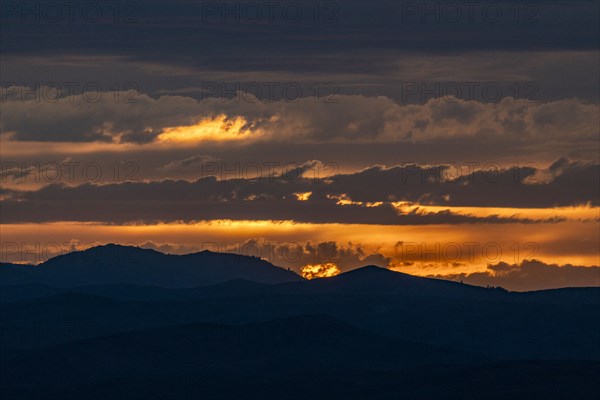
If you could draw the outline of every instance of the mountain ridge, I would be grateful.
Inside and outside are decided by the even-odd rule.
[[[449,280],[416,276],[373,265],[367,265],[330,277],[307,280],[291,270],[276,266],[259,257],[205,250],[179,255],[141,247],[109,243],[82,250],[59,255],[36,265],[30,264],[0,263],[0,285],[24,286],[33,285],[61,288],[116,285],[153,287],[169,289],[193,289],[236,281],[245,281],[276,286],[275,293],[290,290],[298,292],[339,292],[350,291],[354,293],[371,294],[383,293],[390,294],[445,296],[478,296],[485,293],[487,298],[491,295],[503,297],[506,293],[531,293],[530,297],[552,297],[557,295],[553,292],[571,290],[573,299],[585,290],[595,292],[596,287],[582,288],[560,288],[541,291],[515,292],[482,287]]]
[[[236,279],[243,279],[268,284],[298,281],[305,279],[291,271],[276,266],[261,258],[230,253],[221,253],[206,251],[182,255],[166,254],[155,250],[131,246],[125,246],[111,243],[65,254],[59,255],[37,265],[3,264],[0,270],[0,280],[4,284],[41,284],[60,287],[72,287],[92,285],[121,284],[129,284],[170,288],[188,288],[225,282]]]

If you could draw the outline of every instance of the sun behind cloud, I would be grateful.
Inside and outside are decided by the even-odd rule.
[[[252,129],[251,124],[247,119],[241,116],[229,117],[223,113],[213,117],[207,117],[202,119],[194,125],[170,127],[166,128],[158,137],[159,142],[182,143],[187,144],[208,141],[226,141],[241,140],[253,137],[260,136],[260,130]]]
[[[340,270],[336,264],[332,263],[324,263],[322,264],[309,264],[302,267],[300,271],[302,276],[307,279],[323,278],[327,277],[331,277],[340,274]]]

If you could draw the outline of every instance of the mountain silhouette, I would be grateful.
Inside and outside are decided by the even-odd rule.
[[[523,377],[537,377],[527,385],[532,395],[542,392],[565,396],[565,381],[577,384],[579,393],[594,393],[593,373],[598,367],[592,362],[556,361],[536,362],[528,361],[503,363],[469,353],[390,338],[359,329],[333,318],[322,315],[304,315],[282,318],[258,323],[235,325],[197,323],[140,330],[75,341],[60,345],[43,347],[4,356],[0,365],[3,372],[0,383],[6,398],[29,398],[43,388],[43,399],[74,399],[86,394],[86,398],[95,399],[113,398],[128,399],[194,398],[198,396],[214,399],[238,398],[245,399],[326,399],[406,399],[437,398],[454,399],[475,398],[483,391],[491,391],[485,398],[500,399],[512,394]],[[554,375],[557,371],[562,373],[559,387]]]
[[[403,295],[433,297],[460,297],[464,298],[483,297],[488,298],[505,293],[491,291],[485,288],[460,283],[452,281],[420,277],[398,272],[372,265],[364,266],[329,278],[323,278],[289,284],[279,287],[287,292],[310,293],[338,293]]]
[[[449,281],[417,277],[370,265],[329,278],[307,280],[255,257],[206,252],[177,256],[134,247],[108,245],[56,257],[36,266],[0,265],[0,397],[10,399],[160,399],[164,398],[257,399],[414,399],[433,398],[456,399],[562,399],[567,398],[596,399],[600,386],[595,378],[600,372],[600,288],[572,288],[520,293],[479,287]]]
[[[108,244],[70,253],[52,258],[36,266],[27,265],[5,264],[0,267],[0,280],[5,284],[41,284],[59,287],[72,287],[88,285],[127,284],[176,288],[194,287],[241,279],[263,283],[278,283],[304,280],[293,272],[277,267],[264,260],[257,257],[206,251],[183,255],[166,254],[150,249],[112,244]]]

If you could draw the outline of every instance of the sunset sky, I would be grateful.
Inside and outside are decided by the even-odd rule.
[[[499,285],[517,290],[600,285],[600,102],[599,3],[595,1],[474,2],[472,7],[442,8],[442,2],[338,1],[255,2],[141,1],[96,3],[95,10],[50,8],[45,1],[31,2],[34,12],[21,9],[22,2],[3,2],[1,28],[1,179],[0,202],[2,261],[37,263],[58,254],[103,243],[130,244],[178,254],[207,250],[255,255],[309,277],[328,276],[370,264],[418,275],[442,277],[484,285]]]

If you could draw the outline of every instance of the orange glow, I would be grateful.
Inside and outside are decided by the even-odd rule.
[[[305,192],[303,193],[294,193],[298,201],[308,201],[310,197],[312,194],[312,192]]]
[[[323,278],[330,277],[337,275],[341,272],[337,265],[333,263],[326,263],[322,264],[309,264],[302,267],[300,271],[302,276],[307,279]]]
[[[379,207],[385,203],[381,201],[377,202],[367,202],[355,201],[351,200],[347,194],[340,195],[327,195],[327,199],[333,199],[337,200],[336,204],[344,206],[347,205],[356,205],[368,207]]]
[[[500,207],[474,207],[452,206],[439,206],[423,205],[405,202],[395,202],[391,204],[402,214],[408,214],[412,213],[423,214],[436,213],[445,211],[449,211],[458,215],[467,215],[484,218],[486,217],[495,216],[507,218],[512,217],[518,218],[541,219],[560,218],[570,220],[588,220],[592,221],[600,218],[600,208],[589,205],[566,207],[542,208],[522,208]]]
[[[189,143],[193,143],[207,141],[225,141],[240,140],[248,138],[252,136],[259,136],[260,132],[251,130],[248,126],[248,121],[243,117],[239,116],[231,118],[223,114],[217,116],[205,118],[193,125],[189,126],[181,126],[165,128],[163,132],[158,136],[158,140],[162,142]]]
[[[175,222],[171,223],[115,225],[96,223],[65,222],[41,224],[2,224],[2,260],[38,262],[53,256],[54,250],[68,251],[71,242],[78,242],[77,249],[87,245],[116,242],[123,244],[140,245],[147,241],[159,244],[174,244],[187,246],[192,251],[205,248],[223,251],[227,246],[258,238],[275,245],[288,244],[295,248],[297,244],[335,241],[344,248],[359,246],[362,254],[379,254],[390,258],[389,266],[399,271],[417,275],[442,274],[483,271],[488,264],[497,262],[518,263],[526,259],[535,258],[547,263],[582,265],[587,266],[600,265],[600,256],[597,250],[600,234],[597,223],[573,221],[554,223],[522,224],[478,224],[413,226],[362,224],[315,224],[290,221],[252,221],[215,220],[190,223]],[[296,267],[334,260],[340,269],[346,269],[338,260],[306,258]],[[266,252],[260,255],[270,260],[271,255]],[[27,254],[22,254],[22,247],[27,247]],[[31,232],[37,233],[33,239]]]

